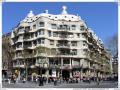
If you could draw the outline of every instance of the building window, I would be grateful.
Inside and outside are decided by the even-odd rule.
[[[58,37],[58,33],[57,32],[53,32],[53,37]]]
[[[55,24],[51,24],[51,28],[54,29],[58,28],[57,27],[57,25]]]
[[[38,34],[40,35],[44,35],[44,30],[42,29],[43,30],[39,29]]]
[[[63,25],[61,25],[60,24],[59,29],[63,29]]]
[[[36,29],[36,25],[37,24],[33,25],[33,29]]]
[[[48,36],[51,37],[52,35],[51,36],[51,31],[48,31]]]
[[[87,52],[89,52],[85,49],[83,49],[83,54],[86,55],[87,55]]]
[[[69,38],[73,38],[73,36],[74,38],[73,33],[69,33]]]
[[[72,25],[71,28],[72,30],[76,30],[76,25]]]
[[[44,27],[45,23],[43,22],[39,22],[39,26],[42,27]]]
[[[77,55],[77,50],[72,50],[71,54],[72,52],[72,55]]]
[[[41,44],[41,39],[38,39],[38,44]]]
[[[80,36],[79,32],[77,35],[78,39]]]
[[[22,47],[22,43],[21,42],[17,44],[17,48],[21,48]]]
[[[26,29],[24,30],[29,31],[30,30],[30,26],[24,28]]]
[[[37,32],[35,32],[35,37],[37,37]]]
[[[80,26],[80,30],[83,31],[85,30],[85,26],[81,25],[83,26]]]
[[[35,37],[34,36],[33,32],[32,34],[31,32],[31,38]]]
[[[77,46],[77,41],[72,41],[71,44],[73,46]]]
[[[85,36],[82,32],[81,37],[84,38],[85,38]]]
[[[66,59],[64,59],[63,62],[63,64],[70,64],[70,60]]]
[[[59,29],[71,30],[69,29],[71,28],[67,25],[59,25]]]
[[[41,35],[44,35],[44,30],[41,30]]]
[[[86,42],[84,40],[83,42],[83,46],[86,46]]]
[[[54,45],[54,40],[50,40],[50,45]]]
[[[24,27],[20,27],[18,30],[19,32],[23,32],[24,31]]]
[[[86,44],[83,44],[84,47]]]
[[[38,39],[38,44],[44,44],[44,39]]]
[[[19,40],[23,39],[23,35],[19,35]]]
[[[44,44],[44,39],[41,39],[41,44]]]
[[[33,41],[33,45],[36,46],[37,44],[37,42],[35,41]]]
[[[65,30],[69,30],[68,25],[63,25],[63,27]]]

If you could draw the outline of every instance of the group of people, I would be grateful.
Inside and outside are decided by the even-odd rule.
[[[63,82],[70,83],[78,83],[79,81],[79,79],[77,78],[63,78]]]
[[[15,74],[12,74],[8,79],[8,83],[10,84],[11,83],[16,83],[17,78]]]
[[[99,77],[96,78],[92,80],[93,79],[89,77],[83,77],[82,79],[78,78],[56,78],[58,77],[51,78],[53,77],[49,78],[40,76],[36,76],[32,78],[34,79],[32,80],[31,78],[30,81],[33,81],[39,83],[39,86],[44,86],[44,84],[48,83],[46,82],[50,83],[53,82],[55,86],[59,83],[58,82],[62,83],[60,82],[65,83],[79,83],[80,81],[87,82],[88,82],[90,85],[91,81],[93,81],[97,83],[98,86],[101,80]],[[14,74],[12,74],[10,78],[9,76],[8,83],[16,83],[18,81],[18,77]],[[24,84],[27,80],[25,76],[21,76],[20,80],[21,80]]]
[[[17,76],[14,74],[12,74],[8,79],[8,83],[11,84],[9,83],[14,83],[18,82],[18,76]],[[23,77],[21,77],[22,82],[25,83],[26,81],[26,79],[24,75]]]

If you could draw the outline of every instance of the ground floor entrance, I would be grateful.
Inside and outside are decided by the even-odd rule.
[[[70,71],[68,70],[62,70],[62,77],[65,78],[70,78]]]

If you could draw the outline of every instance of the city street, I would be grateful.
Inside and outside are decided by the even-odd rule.
[[[2,85],[3,88],[117,88],[118,87],[118,83],[116,82],[108,81],[104,81],[106,82],[102,82],[98,85],[95,83],[91,82],[90,84],[88,83],[86,83],[82,82],[69,84],[65,83],[59,84],[59,82],[57,86],[53,86],[55,85],[53,83],[47,84],[46,84],[43,86],[39,86],[39,84],[34,82],[20,83],[12,84],[14,83],[8,84],[7,82],[3,82]]]

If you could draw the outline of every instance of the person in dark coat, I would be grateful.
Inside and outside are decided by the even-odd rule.
[[[43,84],[43,80],[41,76],[40,75],[38,81],[39,79],[39,86],[42,86]]]
[[[76,83],[78,83],[78,78],[76,78]]]
[[[54,78],[54,86],[58,85],[57,84],[57,78]]]

